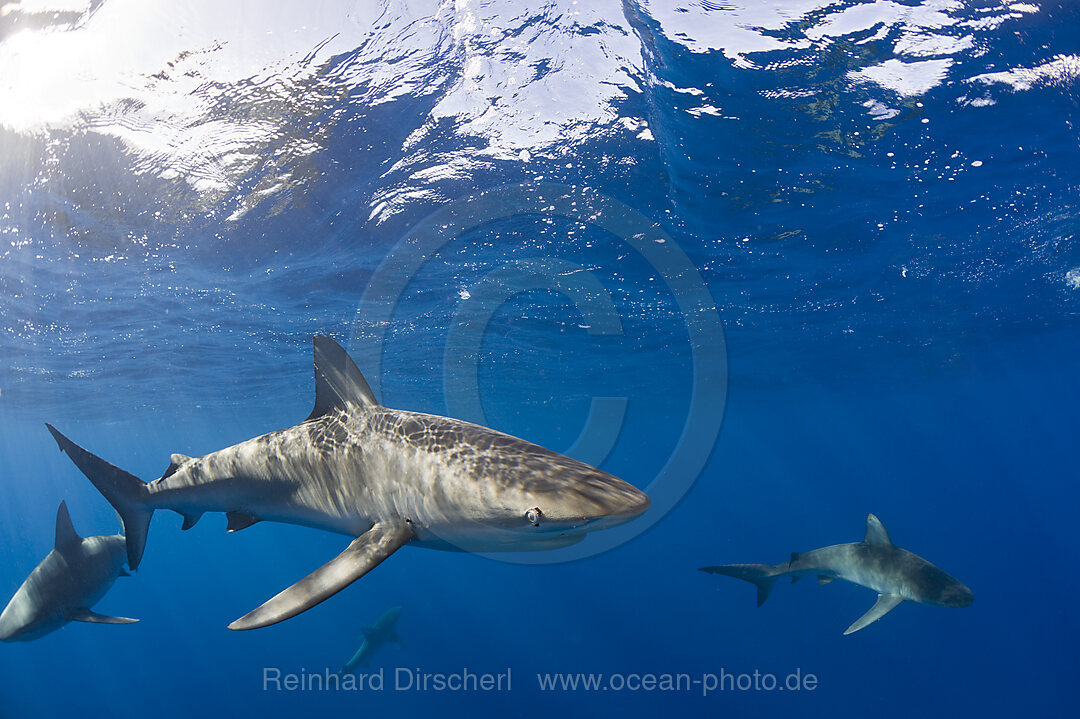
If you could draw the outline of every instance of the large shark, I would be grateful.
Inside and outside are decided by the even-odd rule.
[[[388,642],[393,642],[404,648],[405,644],[401,637],[396,633],[396,625],[402,612],[401,607],[393,607],[385,612],[374,625],[363,629],[364,640],[359,648],[340,671],[342,675],[353,672],[357,667],[369,667],[373,656]]]
[[[778,577],[791,575],[793,583],[805,575],[817,575],[820,585],[841,579],[878,591],[878,599],[871,609],[848,628],[843,634],[851,634],[875,622],[904,601],[950,607],[963,607],[972,604],[974,594],[968,587],[924,559],[893,544],[880,520],[873,514],[868,514],[864,541],[830,546],[803,553],[793,553],[789,561],[775,566],[759,564],[740,564],[703,567],[701,571],[735,577],[754,583],[757,587],[757,605],[761,606],[768,597]]]
[[[127,559],[124,536],[119,535],[82,538],[75,532],[65,502],[61,502],[57,513],[54,548],[26,579],[0,615],[0,641],[26,641],[36,639],[60,628],[71,621],[111,624],[129,624],[139,620],[98,614],[90,610],[109,590],[118,576],[128,576],[122,567]]]
[[[356,538],[338,557],[228,626],[236,631],[264,627],[295,616],[341,591],[406,544],[445,550],[496,551],[542,550],[566,546],[581,540],[587,532],[622,524],[642,514],[649,506],[649,497],[626,482],[585,464],[517,438],[456,419],[387,408],[377,402],[363,376],[345,350],[328,336],[314,337],[315,407],[304,422],[197,458],[174,454],[164,476],[148,484],[77,446],[49,425],[60,447],[118,511],[124,526],[130,567],[139,567],[153,510],[167,508],[184,515],[183,529],[191,528],[204,512],[227,512],[229,532],[243,529],[263,520],[308,526]]]

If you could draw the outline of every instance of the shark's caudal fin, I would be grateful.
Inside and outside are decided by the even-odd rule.
[[[776,578],[784,572],[770,565],[758,564],[737,564],[701,567],[700,571],[738,578],[752,583],[757,586],[757,606],[761,606],[766,600],[774,587]]]
[[[142,556],[153,511],[145,506],[147,494],[146,484],[140,479],[94,455],[72,442],[52,426],[47,424],[48,429],[60,447],[117,511],[123,524],[126,541],[129,567],[133,570],[137,569]]]
[[[368,531],[354,540],[340,555],[243,617],[231,623],[228,628],[234,630],[250,630],[275,624],[297,615],[326,600],[363,576],[416,536],[408,522],[397,523],[377,523]]]

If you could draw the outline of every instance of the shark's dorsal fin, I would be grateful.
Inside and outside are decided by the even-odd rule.
[[[882,523],[873,513],[867,515],[866,532],[864,542],[867,544],[876,545],[893,546],[888,534]]]
[[[63,550],[64,548],[77,545],[82,542],[82,537],[78,535],[73,526],[65,501],[62,501],[58,508],[56,520],[56,526],[54,548],[58,550]]]
[[[308,419],[314,419],[337,409],[341,409],[350,404],[365,406],[378,404],[367,382],[345,349],[330,337],[323,335],[316,335],[313,339],[316,396],[314,409]]]

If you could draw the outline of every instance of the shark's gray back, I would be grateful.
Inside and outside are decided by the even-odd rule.
[[[32,572],[20,587],[0,616],[0,635],[7,639],[31,640],[52,632],[68,622],[73,611],[90,608],[103,598],[115,581],[126,558],[125,540],[121,535],[89,537],[62,548],[54,548]]]

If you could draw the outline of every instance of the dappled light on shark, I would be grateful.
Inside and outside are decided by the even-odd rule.
[[[314,337],[316,401],[312,413],[304,422],[195,459],[174,454],[164,476],[149,484],[86,451],[49,426],[60,447],[116,509],[124,524],[129,565],[136,570],[141,561],[151,518],[155,509],[169,509],[184,515],[183,528],[190,528],[204,512],[227,512],[231,532],[263,520],[303,525],[356,537],[341,555],[228,626],[236,630],[254,629],[286,620],[333,596],[407,544],[444,550],[477,552],[546,550],[571,545],[592,531],[622,524],[646,512],[650,499],[628,483],[591,466],[509,435],[456,419],[390,409],[379,404],[361,373],[343,348],[328,336]]]

